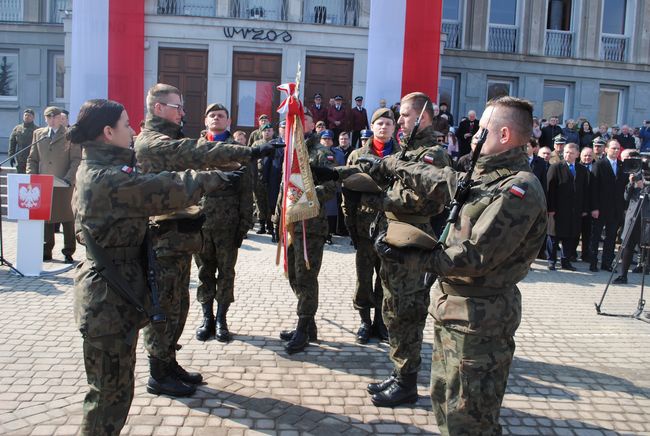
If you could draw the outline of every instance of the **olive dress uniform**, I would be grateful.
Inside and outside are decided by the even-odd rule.
[[[21,151],[30,146],[32,142],[34,131],[39,128],[32,122],[30,123],[23,123],[15,126],[10,135],[8,154],[10,156]],[[16,173],[23,174],[26,172],[26,168],[29,150],[19,153],[15,158],[16,164]]]

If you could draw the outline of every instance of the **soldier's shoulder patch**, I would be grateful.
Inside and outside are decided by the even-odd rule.
[[[128,174],[128,175],[132,175],[137,173],[137,168],[126,165],[123,165],[121,169],[122,172]]]
[[[328,161],[333,162],[335,159],[333,155],[329,154],[326,157]]]
[[[422,161],[430,165],[434,165],[435,163],[435,156],[432,154],[428,153],[423,156]]]
[[[509,192],[516,197],[522,199],[525,197],[526,193],[526,189],[520,185],[514,184],[510,187]]]

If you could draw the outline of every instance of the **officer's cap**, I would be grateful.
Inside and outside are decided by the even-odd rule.
[[[321,140],[322,138],[326,138],[333,139],[333,132],[330,130],[323,130],[325,131],[321,132],[320,136]]]
[[[217,111],[223,111],[228,112],[227,108],[223,105],[219,103],[213,103],[206,108],[205,115],[206,117],[210,112]]]
[[[553,138],[555,144],[566,144],[566,138],[560,134],[559,134]]]
[[[361,96],[357,96],[356,98],[355,96],[355,101],[363,101],[363,97]]]
[[[28,113],[32,115],[33,117],[35,114],[35,113],[33,109],[29,108],[28,108],[24,110],[24,113]]]
[[[606,141],[600,136],[599,136],[595,138],[594,138],[592,142],[595,145],[599,145],[604,146],[606,145]]]
[[[612,129],[616,129],[618,130],[620,129],[619,125],[614,125],[613,124]]]
[[[367,139],[371,137],[372,136],[372,132],[371,130],[363,129],[365,130],[361,130],[360,135],[361,139]]]
[[[258,118],[258,120],[269,119],[269,116],[266,114],[261,114]]]
[[[272,124],[269,123],[265,124],[262,128],[262,130],[271,129],[273,128]]]
[[[322,98],[322,94],[318,93],[314,94],[313,98],[315,99],[318,98]]]
[[[316,127],[322,126],[325,127],[325,122],[321,120],[316,123]]]
[[[54,106],[48,106],[44,111],[44,115],[47,116],[55,116],[61,114],[61,108]]]
[[[385,240],[387,244],[400,248],[415,248],[431,250],[436,246],[437,242],[432,236],[412,225],[398,221],[390,221],[387,230]]]
[[[382,118],[386,118],[390,119],[394,121],[394,116],[393,111],[388,108],[378,108],[373,114],[371,118],[371,124],[375,122],[377,119]]]
[[[67,116],[69,116],[69,111],[65,109],[62,109],[61,112]]]
[[[286,127],[286,120],[282,120],[281,122],[280,120],[279,127],[285,128],[283,127]]]
[[[343,100],[343,97],[341,95],[337,95],[333,98],[336,100]]]
[[[342,181],[344,187],[348,190],[358,192],[371,193],[376,194],[381,192],[380,188],[370,175],[363,173],[357,173],[349,176]]]

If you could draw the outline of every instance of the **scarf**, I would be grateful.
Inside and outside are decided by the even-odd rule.
[[[372,149],[375,154],[380,157],[384,157],[388,156],[392,154],[393,148],[393,143],[392,139],[385,143],[378,139],[373,136]]]
[[[226,140],[230,137],[230,131],[226,130],[219,134],[215,134],[209,131],[206,134],[206,139],[209,141],[222,142]]]

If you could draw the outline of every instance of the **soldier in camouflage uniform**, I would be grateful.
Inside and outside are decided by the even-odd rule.
[[[254,197],[260,229],[255,233],[262,234],[270,233],[274,239],[273,223],[271,221],[271,217],[270,206],[268,202],[268,188],[267,183],[262,176],[264,175],[262,160],[260,159],[254,166],[253,170],[254,180]],[[271,124],[266,124],[260,127],[261,135],[260,139],[253,142],[252,146],[259,146],[269,142],[273,139],[274,133],[273,128]]]
[[[159,265],[158,285],[161,295],[161,306],[167,317],[167,327],[164,334],[150,327],[143,329],[145,346],[150,356],[150,376],[147,388],[150,393],[177,396],[191,395],[202,378],[199,373],[188,373],[176,361],[177,342],[183,330],[189,309],[189,279],[192,255],[202,249],[201,229],[204,219],[199,207],[195,206],[174,213],[152,217],[151,227],[155,254]],[[147,98],[148,113],[144,127],[135,142],[136,157],[144,172],[158,173],[164,171],[211,168],[232,162],[246,162],[274,152],[272,145],[252,148],[206,141],[198,145],[198,140],[182,138],[180,123],[184,113],[180,91],[171,85],[157,84],[149,90]]]
[[[254,142],[255,142],[262,138],[263,127],[270,122],[268,115],[262,113],[258,118],[258,128],[252,132],[248,140],[248,146],[253,146]]]
[[[314,317],[318,308],[318,293],[319,289],[318,276],[321,265],[325,241],[328,234],[328,223],[324,203],[335,196],[336,190],[336,183],[332,181],[321,182],[315,179],[316,192],[320,207],[319,216],[305,221],[307,250],[310,266],[308,270],[304,260],[303,229],[301,223],[295,223],[292,243],[288,250],[288,272],[290,285],[298,300],[297,307],[298,322],[295,330],[281,332],[280,336],[282,340],[288,341],[285,347],[287,353],[292,354],[303,350],[309,343],[317,340],[317,329]],[[306,131],[305,142],[309,155],[310,165],[330,168],[334,168],[334,156],[328,149],[320,144],[317,136],[312,133],[314,126],[311,114],[305,113],[304,133]],[[282,211],[282,185],[277,203],[276,220],[280,218]]]
[[[203,309],[203,322],[196,332],[197,340],[205,341],[214,335],[221,342],[228,342],[231,338],[226,318],[230,305],[234,300],[235,267],[239,248],[248,231],[253,225],[252,165],[249,165],[239,184],[231,189],[213,192],[203,197],[201,206],[206,218],[202,228],[203,238],[203,249],[193,256],[198,267],[198,279],[197,298]],[[238,144],[227,129],[230,122],[229,113],[226,107],[220,104],[211,104],[206,110],[205,124],[207,128],[199,142],[216,140],[230,144]],[[239,169],[240,164],[233,163],[216,167],[222,170]],[[216,325],[213,307],[215,298],[218,303]]]
[[[27,160],[29,153],[26,149],[32,144],[33,132],[39,127],[34,124],[34,110],[27,108],[23,114],[23,123],[15,126],[10,135],[8,154],[10,156],[23,150],[26,150],[19,154],[11,160],[11,165],[16,167],[16,173],[24,174],[26,171]]]
[[[70,141],[83,144],[83,159],[77,173],[75,195],[73,201],[78,237],[83,244],[88,244],[81,230],[86,229],[91,236],[113,261],[114,267],[131,286],[132,296],[150,311],[152,302],[145,276],[146,257],[143,246],[150,213],[167,213],[198,202],[202,194],[229,185],[215,172],[201,172],[187,171],[180,173],[140,174],[134,166],[135,160],[134,152],[130,148],[133,132],[128,123],[128,117],[121,104],[105,100],[91,100],[81,107],[76,124],[68,133]],[[84,415],[79,434],[86,436],[118,435],[125,423],[134,393],[134,373],[138,332],[150,320],[124,299],[94,269],[95,263],[88,249],[88,260],[82,261],[76,270],[74,293],[74,312],[77,325],[82,335],[84,359],[89,389],[84,400]]]
[[[544,191],[527,163],[525,145],[531,134],[532,106],[526,101],[511,97],[503,97],[489,103],[479,123],[480,128],[490,131],[472,177],[476,183],[443,244],[434,250],[405,255],[381,242],[376,245],[381,256],[389,256],[409,268],[430,271],[440,276],[434,289],[431,310],[435,323],[434,351],[431,374],[431,393],[433,408],[441,433],[447,435],[501,434],[499,413],[515,348],[514,335],[521,319],[521,295],[516,284],[526,276],[544,238],[547,218]],[[460,176],[449,168],[441,169],[415,162],[401,162],[392,159],[380,163],[376,172],[384,177],[388,174],[398,177],[418,195],[433,203],[444,204],[455,189]]]
[[[379,275],[380,265],[380,260],[374,249],[370,233],[371,224],[377,219],[382,221],[376,225],[386,228],[385,217],[382,206],[382,198],[381,194],[359,193],[344,189],[344,201],[342,206],[345,217],[345,222],[356,250],[355,256],[357,280],[353,303],[355,308],[359,311],[361,318],[361,325],[357,332],[357,342],[363,344],[368,343],[370,336],[374,335],[382,341],[388,341],[388,332],[383,321],[382,310],[383,290]],[[400,149],[393,139],[395,128],[395,122],[392,111],[386,107],[375,111],[371,118],[372,136],[358,149],[353,151],[350,155],[347,162],[347,166],[357,166],[359,157],[369,155],[381,158],[398,153]],[[374,308],[374,321],[371,321],[370,310]],[[376,273],[374,281],[372,273]]]

